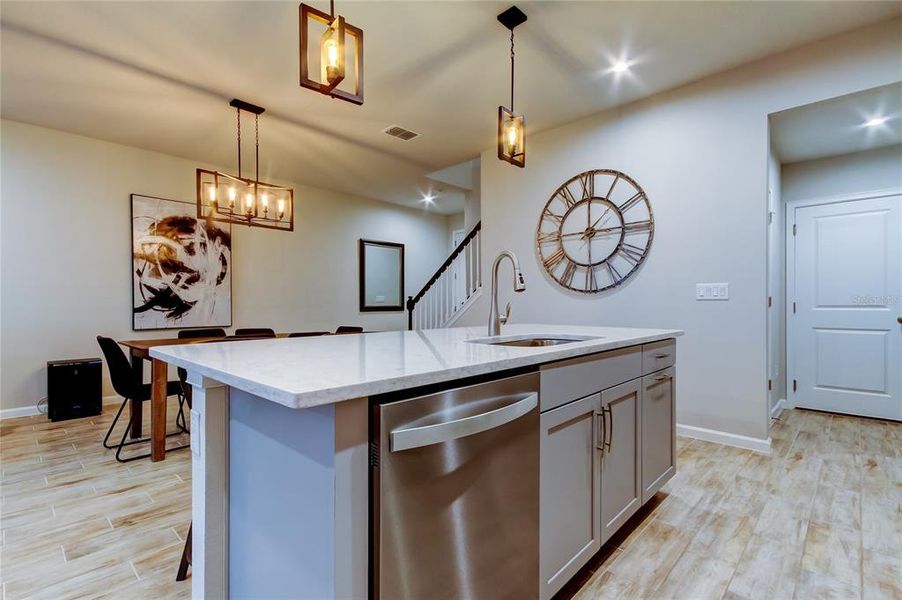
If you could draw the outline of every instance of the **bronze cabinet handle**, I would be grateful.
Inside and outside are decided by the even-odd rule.
[[[598,431],[599,427],[595,427],[596,438],[595,447],[596,450],[601,450],[601,453],[604,454],[604,441],[608,434],[607,422],[605,422],[604,415],[604,408],[602,405],[600,413],[595,413],[596,423],[598,422],[597,417],[601,417],[601,426],[600,424],[601,432]]]
[[[613,414],[612,409],[610,403],[607,407],[607,413],[610,418],[610,426],[606,428],[606,438],[610,438],[605,441],[606,448],[606,452],[611,452],[611,447],[613,435]]]
[[[902,324],[902,316],[898,317],[897,318],[897,322],[901,324]]]

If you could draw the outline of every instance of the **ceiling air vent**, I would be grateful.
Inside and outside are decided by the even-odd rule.
[[[393,125],[383,130],[383,132],[389,135],[400,139],[404,141],[408,141],[420,136],[420,134],[406,129],[397,125]]]

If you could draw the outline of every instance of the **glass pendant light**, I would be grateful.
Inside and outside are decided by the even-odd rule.
[[[300,47],[300,85],[331,97],[340,99],[359,105],[363,104],[363,34],[362,30],[346,22],[343,16],[336,16],[334,12],[334,2],[330,1],[330,12],[326,13],[303,3],[299,5]],[[313,79],[309,76],[315,72],[310,63],[316,54],[310,47],[311,41],[316,39],[311,30],[317,24],[325,28],[319,39],[319,79]],[[349,40],[353,42],[353,68],[349,68],[347,63]]]
[[[514,42],[514,28],[528,20],[526,16],[517,6],[513,6],[498,15],[498,20],[510,30],[511,50],[510,54],[511,68],[511,94],[510,107],[498,106],[498,158],[521,168],[525,167],[525,141],[526,137],[525,126],[525,116],[514,114],[515,63]]]

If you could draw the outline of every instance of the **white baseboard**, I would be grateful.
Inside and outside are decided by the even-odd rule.
[[[770,415],[771,419],[777,419],[786,407],[786,399],[780,399],[774,406],[771,410]]]
[[[0,420],[15,418],[34,416],[42,414],[38,409],[37,406],[28,406],[24,407],[18,407],[6,409],[0,409]],[[111,395],[102,397],[102,402],[104,405],[117,404],[122,401],[122,397],[117,395]]]
[[[766,454],[771,454],[771,438],[761,439],[715,430],[692,426],[687,425],[677,424],[677,434],[681,436],[692,438],[750,450]]]
[[[0,409],[0,420],[15,418],[32,416],[41,414],[37,407],[38,406],[28,406],[24,407],[20,407],[5,409]]]

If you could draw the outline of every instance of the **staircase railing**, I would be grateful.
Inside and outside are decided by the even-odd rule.
[[[480,233],[481,221],[474,226],[416,295],[407,297],[408,330],[442,327],[454,316],[481,287]]]

